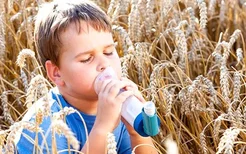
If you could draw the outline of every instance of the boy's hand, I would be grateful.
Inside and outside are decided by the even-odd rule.
[[[119,80],[127,82],[131,85],[126,87],[125,86],[125,90],[128,90],[133,91],[133,95],[139,99],[140,101],[140,102],[144,103],[145,101],[145,100],[142,95],[141,93],[138,89],[137,85],[132,81],[126,78],[122,78]],[[122,121],[125,125],[128,131],[130,136],[137,136],[135,135],[139,136],[139,135],[129,123],[122,117],[122,119],[121,117]]]
[[[113,79],[107,79],[103,81],[99,81],[98,85],[98,98],[97,115],[96,120],[94,126],[100,128],[101,131],[106,132],[112,132],[114,128],[118,125],[120,119],[122,104],[128,97],[134,94],[133,90],[131,88],[128,90],[124,91],[120,93],[120,89],[123,89],[127,87],[131,87],[131,83],[128,81],[119,80]]]

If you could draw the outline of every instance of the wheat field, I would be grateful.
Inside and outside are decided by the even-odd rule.
[[[244,154],[246,150],[246,79],[246,60],[245,56],[246,52],[245,40],[246,36],[246,0],[240,0],[108,0],[94,0],[111,18],[113,25],[113,33],[114,39],[117,44],[117,50],[121,58],[123,75],[129,78],[136,83],[146,100],[150,100],[155,103],[161,122],[160,133],[153,138],[157,150],[161,153],[176,154],[195,154],[199,153],[208,154]],[[32,131],[40,131],[39,126],[43,117],[49,114],[39,110],[37,114],[39,120],[34,123],[25,123],[20,120],[31,105],[41,97],[45,97],[48,90],[53,86],[47,79],[44,69],[37,58],[33,36],[35,16],[39,6],[47,0],[0,0],[0,95],[0,154],[5,147],[5,153],[14,153],[13,138],[20,127],[26,128]],[[77,146],[76,138],[73,137],[66,126],[54,122],[54,127],[60,131]],[[76,112],[67,109],[55,117]],[[175,147],[179,150],[174,152]]]

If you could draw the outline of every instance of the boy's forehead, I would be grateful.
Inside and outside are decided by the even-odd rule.
[[[82,21],[78,23],[72,23],[66,27],[66,29],[60,34],[61,46],[60,46],[63,52],[64,51],[71,50],[71,44],[68,43],[72,41],[74,43],[77,41],[78,46],[83,44],[83,50],[88,51],[86,50],[91,50],[98,46],[106,46],[114,43],[113,41],[112,34],[111,32],[107,32],[99,31],[95,30],[94,28],[84,21]],[[94,37],[101,37],[101,39],[97,39]],[[76,38],[79,38],[79,40],[74,39]],[[85,40],[80,40],[83,39]],[[103,40],[102,38],[103,36]]]
[[[89,31],[92,27],[90,26],[88,22],[84,21],[81,20],[81,21],[72,22],[69,24],[68,25],[64,31],[64,33],[69,32],[76,32],[78,34],[82,33],[80,32],[85,33],[89,33]]]

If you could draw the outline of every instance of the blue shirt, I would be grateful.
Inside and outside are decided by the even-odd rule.
[[[51,117],[44,117],[43,121],[40,126],[44,132],[40,133],[32,132],[26,129],[23,129],[21,134],[16,140],[16,145],[18,153],[22,154],[41,153],[52,153],[52,135],[50,125],[51,127]],[[131,154],[131,149],[130,138],[125,126],[121,121],[112,133],[115,135],[115,140],[117,144],[117,154]],[[73,113],[66,116],[65,119],[66,123],[80,143],[80,150],[81,150],[86,141],[86,135],[84,126],[80,117],[77,113]],[[49,94],[51,98],[50,100],[51,110],[52,113],[59,112],[62,108],[67,107],[72,107],[62,96],[59,92],[57,88],[54,88],[50,90]],[[64,135],[55,134],[55,140],[57,148],[56,148],[58,152],[64,150],[61,154],[69,153],[74,153],[70,151],[66,150],[73,147],[69,145],[67,140]],[[78,111],[85,121],[88,133],[90,133],[95,121],[96,117],[95,115],[87,115],[82,112]],[[34,105],[27,112],[23,119],[28,121],[35,122],[35,110]],[[35,142],[39,141],[38,142],[38,146],[34,146]],[[35,103],[41,103],[37,105],[39,105],[43,102],[37,102]],[[97,144],[95,143],[89,143],[92,144]]]

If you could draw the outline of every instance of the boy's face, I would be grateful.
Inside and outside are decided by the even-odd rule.
[[[94,82],[98,74],[100,74],[106,67],[111,66],[116,72],[119,78],[121,77],[121,67],[120,60],[115,48],[114,43],[111,32],[98,32],[92,27],[88,25],[88,28],[85,22],[81,22],[81,31],[79,34],[77,30],[77,25],[71,24],[67,27],[66,31],[62,32],[60,36],[62,44],[60,55],[59,64],[59,74],[64,82],[65,84],[61,87],[59,87],[62,92],[70,96],[80,99],[93,100],[97,99],[97,96],[94,90]]]

